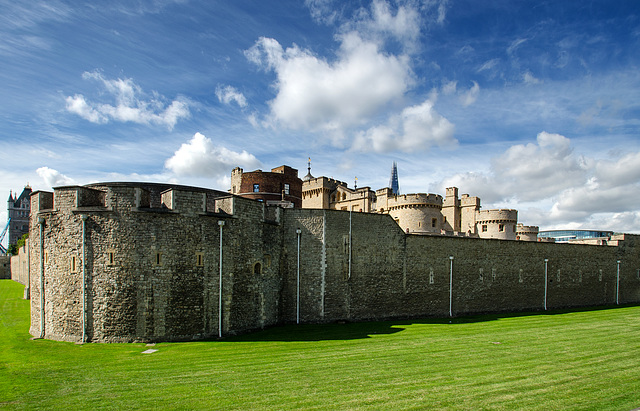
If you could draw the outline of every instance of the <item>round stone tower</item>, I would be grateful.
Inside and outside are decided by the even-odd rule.
[[[442,206],[443,202],[442,196],[434,194],[419,193],[415,194],[411,194],[392,196],[387,199],[387,211],[406,233],[440,233],[443,228]]]
[[[497,209],[495,210],[481,210],[476,213],[476,228],[480,238],[486,238],[508,240],[515,240],[516,238],[517,210],[511,209]]]
[[[519,222],[516,226],[516,239],[522,241],[537,241],[539,230],[539,226],[525,226]]]

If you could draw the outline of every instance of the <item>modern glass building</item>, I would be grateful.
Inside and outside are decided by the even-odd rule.
[[[554,238],[556,243],[568,242],[571,240],[576,240],[598,238],[606,238],[611,236],[615,233],[611,231],[578,230],[548,230],[546,231],[540,231],[538,234],[538,238]]]

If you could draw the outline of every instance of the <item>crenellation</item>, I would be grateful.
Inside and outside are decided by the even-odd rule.
[[[443,221],[437,220],[442,204],[456,203],[453,194],[444,199],[440,195],[423,193],[386,197],[406,217],[416,212],[416,222],[435,217],[435,227],[418,227],[410,235],[395,221],[392,212],[347,213],[329,209],[283,208],[213,190],[146,183],[104,183],[88,186],[93,199],[105,198],[105,207],[92,206],[79,212],[75,200],[87,192],[77,187],[55,188],[53,193],[36,192],[32,194],[33,215],[28,246],[31,299],[31,335],[58,340],[96,342],[165,341],[205,339],[247,332],[278,324],[457,316],[478,313],[516,311],[640,302],[640,255],[636,250],[636,235],[620,237],[618,246],[557,245],[553,243],[510,241],[433,233],[429,229],[443,230]],[[478,224],[517,224],[516,210],[487,210],[479,213]],[[156,207],[139,207],[145,197],[149,204],[167,204],[171,213]],[[518,226],[519,234],[533,231],[533,227]],[[615,295],[618,274],[622,285],[619,295]]]

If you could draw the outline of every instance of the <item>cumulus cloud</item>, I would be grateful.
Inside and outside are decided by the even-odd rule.
[[[243,108],[249,106],[244,95],[234,87],[228,85],[223,87],[224,86],[219,85],[216,89],[215,93],[219,100],[221,102],[225,104],[231,104],[232,102],[236,103],[239,107]]]
[[[636,232],[640,230],[640,152],[627,153],[614,159],[597,159],[584,157],[575,153],[568,138],[558,134],[542,132],[537,135],[536,143],[514,145],[492,159],[490,173],[460,173],[447,178],[439,184],[440,189],[451,186],[458,186],[461,190],[480,196],[485,204],[517,202],[521,203],[545,201],[549,203],[549,210],[533,209],[520,209],[520,220],[542,226],[582,229],[589,228],[607,229],[617,231]]]
[[[285,50],[274,38],[260,38],[253,47],[246,51],[246,56],[250,61],[276,73],[277,79],[274,85],[277,91],[276,97],[270,101],[271,114],[274,120],[292,129],[303,129],[333,131],[361,124],[380,111],[387,103],[401,98],[413,79],[407,56],[396,56],[381,52],[377,44],[363,40],[358,33],[352,32],[342,36],[337,60],[331,62],[295,45]]]
[[[142,90],[133,80],[128,78],[115,80],[107,79],[98,71],[83,73],[83,79],[88,80],[95,80],[101,83],[108,95],[113,97],[115,104],[101,103],[89,103],[81,93],[66,97],[66,109],[71,112],[91,122],[101,124],[107,123],[111,120],[122,122],[132,122],[142,124],[157,124],[165,126],[171,130],[180,119],[189,117],[189,103],[183,99],[176,99],[167,104],[166,99],[156,93],[149,97]]]
[[[453,138],[455,126],[433,109],[434,103],[430,98],[421,104],[405,108],[400,115],[394,116],[384,125],[373,127],[366,131],[359,133],[354,140],[352,149],[358,151],[388,152],[398,150],[407,152],[425,150],[432,146],[450,147],[456,145],[458,141]]]
[[[371,4],[370,10],[365,9],[361,9],[356,18],[352,21],[345,24],[342,29],[345,32],[356,31],[360,33],[369,40],[378,42],[382,44],[386,38],[390,38],[400,42],[406,50],[413,50],[416,45],[416,40],[420,34],[421,18],[420,12],[413,3],[397,4],[397,8],[393,10],[389,2],[382,0],[374,0]]]
[[[503,154],[492,160],[492,171],[502,180],[502,185],[514,192],[520,200],[529,201],[552,196],[568,188],[584,184],[588,167],[586,159],[574,155],[568,138],[558,134],[542,132],[537,135],[537,144],[515,145],[511,147]],[[561,174],[562,178],[558,178]]]
[[[253,155],[243,151],[239,153],[230,150],[224,147],[215,146],[212,140],[200,133],[196,133],[190,141],[181,145],[174,155],[165,162],[165,167],[174,173],[179,176],[205,177],[214,178],[228,173],[230,169],[239,166],[251,168],[255,168],[259,167],[260,163]]]
[[[47,187],[52,187],[70,185],[76,184],[74,180],[62,174],[58,171],[45,166],[37,169],[36,172],[42,179]]]

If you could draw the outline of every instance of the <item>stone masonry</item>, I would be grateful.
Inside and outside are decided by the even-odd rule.
[[[58,187],[52,192],[34,192],[31,197],[31,228],[29,246],[32,336],[69,341],[106,342],[196,340],[246,332],[284,323],[315,323],[380,319],[459,316],[476,313],[507,312],[640,302],[640,236],[625,235],[618,246],[574,245],[441,236],[407,235],[390,215],[321,209],[284,209],[219,191],[174,185],[141,183],[104,183],[85,186]]]

